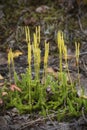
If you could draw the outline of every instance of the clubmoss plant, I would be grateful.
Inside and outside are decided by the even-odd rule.
[[[31,53],[32,49],[31,51],[30,37],[30,31],[27,25],[25,28],[26,40],[28,48],[28,57],[27,61],[28,59],[28,64],[27,73],[26,73],[28,78],[27,82],[28,90],[28,101],[29,107],[30,109],[28,110],[32,109],[32,102],[31,89],[32,76],[31,69],[31,60],[32,56],[31,55],[32,51]]]
[[[9,87],[10,91],[8,91],[8,93],[9,101],[7,101],[11,103],[7,103],[9,107],[10,106],[14,106],[18,103],[22,102],[21,101],[20,97],[19,99],[18,91],[22,92],[21,91],[21,89],[17,87],[18,76],[17,75],[16,70],[15,72],[14,58],[13,54],[12,49],[10,49],[8,55],[8,63],[9,73],[10,85],[10,89]],[[11,76],[12,78],[11,71],[12,69],[14,79],[14,83],[11,82],[13,82]],[[17,103],[16,102],[17,100]]]
[[[29,107],[33,106],[32,105],[31,100],[31,79],[32,81],[31,76],[32,78],[31,74],[32,76],[31,71],[31,46],[28,42],[28,72],[29,76],[27,77],[29,77],[28,84],[29,88],[28,86],[29,90],[28,88],[29,98],[28,104],[29,102]]]
[[[40,67],[40,61],[41,63],[40,58],[41,58],[40,55],[41,52],[39,47],[40,43],[40,26],[36,27],[36,30],[34,34],[33,33],[33,38],[34,40],[32,45],[33,47],[34,61],[35,75],[36,79],[40,80],[38,79],[40,79],[39,75]]]
[[[30,32],[28,27],[25,27],[26,37],[26,41],[28,44],[28,58],[29,70],[31,70],[30,65],[31,67],[31,57],[32,57],[30,52],[32,51],[33,52],[34,60],[34,61],[35,77],[33,81],[32,78],[32,72],[30,76],[31,76],[30,79],[28,75],[28,77],[30,82],[29,93],[29,97],[33,97],[31,98],[29,98],[29,100],[31,103],[32,105],[32,109],[39,109],[39,108],[43,109],[43,103],[44,105],[43,100],[43,89],[41,84],[40,83],[40,79],[39,72],[40,74],[40,69],[41,55],[40,56],[41,51],[39,47],[40,41],[40,26],[39,26],[35,28],[37,29],[36,30],[34,34],[33,35],[33,42],[31,46],[30,43],[30,35],[29,31]],[[34,104],[33,106],[33,102],[34,101],[35,101]],[[29,39],[28,37],[29,34]],[[31,101],[30,100],[31,100],[33,101]]]
[[[68,66],[67,53],[67,47],[64,42],[63,32],[61,31],[59,31],[57,37],[57,39],[58,43],[57,41],[58,45],[59,57],[59,62],[60,60],[59,64],[60,72],[58,76],[59,76],[60,80],[60,82],[61,80],[63,84],[62,78],[63,80],[62,74],[63,76],[64,71],[63,70],[62,64],[63,60],[62,62],[63,56],[64,56],[66,66],[68,74],[68,77],[71,83],[72,83],[72,82],[69,71]]]
[[[58,45],[59,54],[59,58],[60,62],[59,65],[61,77],[62,80],[62,56],[64,47],[63,49],[64,46],[63,35],[64,34],[60,31],[59,30],[57,37],[58,43],[57,41]]]
[[[28,26],[25,26],[25,32],[26,38],[26,42],[30,44],[30,31]]]
[[[12,66],[13,73],[15,73],[14,63],[12,50],[11,47],[8,54],[8,65],[9,71],[9,75],[10,85],[11,83],[11,79],[12,81],[11,76],[11,64]]]
[[[72,80],[70,74],[68,64],[68,60],[67,55],[68,57],[67,51],[67,47],[68,46],[64,45],[64,50],[63,50],[65,62],[67,72],[68,78],[71,84],[72,84]]]
[[[76,60],[76,64],[78,72],[78,81],[80,87],[80,81],[79,68],[79,61],[80,49],[80,44],[76,42],[75,43],[75,50],[76,50],[75,54]]]
[[[47,42],[45,41],[44,63],[43,79],[45,79],[45,82],[41,82],[42,80],[40,76],[41,53],[40,44],[40,26],[36,27],[35,33],[33,35],[33,42],[31,43],[29,27],[25,27],[26,40],[28,48],[28,56],[27,58],[28,66],[26,70],[26,73],[20,75],[21,79],[19,79],[15,71],[14,61],[13,56],[12,50],[10,48],[8,55],[8,61],[9,71],[11,74],[11,70],[10,66],[12,63],[12,66],[14,74],[15,85],[13,87],[17,90],[15,91],[10,91],[7,100],[8,101],[10,102],[7,102],[8,107],[14,107],[14,106],[19,109],[20,113],[28,113],[37,111],[38,112],[41,114],[41,113],[44,115],[49,114],[53,112],[54,113],[56,112],[58,116],[58,121],[66,116],[69,117],[77,116],[77,117],[81,115],[82,107],[84,106],[85,113],[87,110],[87,102],[86,98],[79,97],[76,90],[75,85],[70,76],[68,65],[67,51],[67,47],[64,42],[63,33],[62,31],[59,31],[57,37],[58,42],[59,60],[60,61],[59,66],[58,78],[54,79],[56,78],[52,75],[47,73],[48,62],[49,52],[49,43],[45,43]],[[79,66],[79,44],[76,43],[75,45],[76,49],[76,54],[75,52],[77,67],[80,67]],[[36,76],[32,77],[32,59],[34,63],[34,69],[35,75]],[[66,70],[64,72],[63,68],[62,63],[63,65],[63,58],[64,56],[66,66]],[[80,84],[79,69],[79,68],[78,69],[78,76],[79,82]],[[70,81],[68,84],[67,75],[68,76]],[[10,77],[10,82],[11,80],[11,75]]]
[[[44,77],[46,82],[47,72],[47,67],[48,63],[49,51],[49,44],[48,42],[47,44],[45,40],[45,49],[44,60]]]

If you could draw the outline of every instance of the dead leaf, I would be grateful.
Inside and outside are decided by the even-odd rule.
[[[58,77],[58,73],[54,71],[52,67],[48,67],[50,68],[47,68],[46,72],[50,74],[52,74],[56,79]]]
[[[49,6],[43,5],[41,6],[37,8],[36,7],[36,12],[39,13],[45,13],[51,8],[47,7]]]
[[[0,80],[3,80],[4,78],[0,73]]]
[[[16,90],[20,92],[22,92],[21,89],[14,84],[13,83],[10,87],[11,91],[15,91]]]
[[[2,96],[8,95],[8,93],[6,92],[2,92]]]
[[[14,52],[13,51],[13,56],[14,58],[18,57],[23,54],[21,51],[17,50]]]

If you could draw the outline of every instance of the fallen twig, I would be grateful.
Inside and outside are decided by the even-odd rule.
[[[39,118],[35,120],[30,121],[30,120],[24,123],[18,128],[15,130],[22,130],[30,126],[39,122],[42,122],[48,119],[49,119],[50,116],[50,119],[57,116],[57,112],[56,114],[50,114],[48,118],[48,115],[46,118],[42,117],[44,118]]]
[[[82,26],[81,21],[79,15],[77,15],[78,21],[80,27],[80,31],[81,30],[83,34],[87,36],[87,30],[84,30]]]
[[[82,108],[82,115],[85,122],[87,123],[87,118],[85,116],[84,112],[84,108]]]

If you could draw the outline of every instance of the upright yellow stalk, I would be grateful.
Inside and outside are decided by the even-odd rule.
[[[28,42],[28,62],[29,68],[28,66],[29,75],[30,80],[31,78],[31,46]]]
[[[72,82],[70,76],[68,67],[67,54],[67,47],[64,42],[63,33],[64,32],[59,31],[57,36],[58,44],[59,56],[60,64],[59,68],[60,66],[60,77],[62,81],[62,56],[64,55],[67,69],[69,78],[70,78],[71,84]]]
[[[48,42],[47,44],[45,40],[45,50],[44,61],[44,69],[45,79],[46,77],[46,73],[48,60],[49,52],[49,44]]]
[[[64,51],[63,49],[64,57],[65,61],[67,70],[68,72],[68,77],[72,85],[72,80],[69,72],[68,63],[68,62],[67,58],[68,60],[67,55],[67,47],[68,46],[64,45]]]
[[[63,33],[60,31],[59,30],[57,37],[58,43],[59,55],[59,59],[60,63],[59,64],[60,70],[60,74],[61,76],[60,77],[62,81],[62,56],[64,43],[63,38]]]
[[[36,34],[38,46],[40,43],[40,26],[39,26],[37,27],[36,28]]]
[[[28,102],[30,109],[32,107],[31,94],[31,78],[32,80],[31,71],[31,51],[30,38],[30,31],[28,26],[25,26],[25,29],[26,41],[28,45],[28,60],[27,58],[28,62],[28,66],[29,64],[28,69],[28,78],[29,76],[28,85],[28,94],[29,98]]]
[[[76,63],[78,71],[78,76],[79,86],[80,88],[80,81],[79,68],[79,60],[80,48],[80,44],[76,42],[75,41],[75,45],[76,53],[75,51]]]
[[[34,46],[35,48],[39,48],[40,40],[40,26],[38,26],[37,28],[36,26],[36,31],[33,35],[34,39]]]
[[[64,50],[63,54],[64,52],[64,57],[66,64],[67,62],[67,46],[65,44],[63,52]]]
[[[40,64],[41,59],[40,54],[40,49],[38,48],[33,48],[34,58],[34,65],[36,74],[34,75],[36,75],[36,79],[40,80],[39,79]]]
[[[37,55],[38,67],[40,70],[40,64],[41,60],[40,55],[41,52],[39,48],[37,50]]]
[[[8,61],[9,73],[10,77],[9,75],[10,83],[11,85],[11,66],[13,71],[14,77],[14,81],[16,85],[15,74],[17,72],[15,72],[14,59],[13,53],[11,47],[8,54]]]
[[[9,71],[9,75],[10,85],[11,83],[11,71],[10,67],[11,61],[11,50],[10,48],[8,55],[8,65]]]
[[[30,67],[31,65],[31,46],[28,42],[28,63]]]
[[[36,78],[39,79],[40,63],[40,50],[39,46],[40,42],[40,26],[38,26],[37,28],[36,26],[36,31],[33,35],[34,39],[33,46],[34,60],[34,65],[36,74]]]
[[[28,26],[25,26],[25,29],[26,41],[28,45],[28,61],[29,69],[28,67],[29,72],[30,77],[31,75],[31,51],[30,38],[30,31]]]
[[[28,44],[28,66],[29,64],[28,71],[28,77],[29,75],[28,85],[29,85],[28,90],[29,92],[28,91],[29,95],[29,101],[28,101],[30,109],[32,107],[31,94],[31,46],[29,42]]]
[[[14,62],[13,57],[13,53],[11,47],[8,54],[8,63],[9,65]]]
[[[79,60],[80,48],[80,44],[76,42],[75,41],[75,45],[76,53],[75,51],[76,59],[76,63],[78,66]]]
[[[61,46],[62,54],[64,51],[65,45],[64,41],[63,32],[61,32]]]
[[[30,31],[28,26],[25,26],[25,32],[27,44],[28,42],[30,45]]]
[[[38,48],[37,37],[38,36],[34,33],[33,35],[34,39],[34,48]]]
[[[58,43],[57,41],[58,45],[59,53],[61,53],[61,31],[58,31],[57,39]]]
[[[40,26],[38,26],[38,37],[39,37],[38,41],[40,44]]]

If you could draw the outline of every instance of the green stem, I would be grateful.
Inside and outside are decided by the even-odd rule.
[[[29,64],[28,74],[29,74],[28,87],[28,92],[29,96],[27,97],[29,97],[28,102],[30,109],[32,105],[31,100],[31,66]]]
[[[62,81],[62,53],[59,49],[60,52],[59,53],[60,65],[60,78]]]

